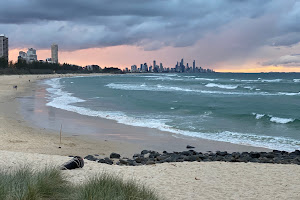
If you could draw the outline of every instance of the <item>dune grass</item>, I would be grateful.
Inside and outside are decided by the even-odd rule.
[[[81,185],[77,188],[76,199],[81,200],[81,199],[88,200],[96,200],[100,199],[107,200],[117,199],[139,200],[157,200],[159,199],[153,190],[151,190],[142,185],[137,184],[132,180],[126,182],[119,178],[115,176],[103,173],[103,174],[91,179],[85,184]]]
[[[144,186],[133,181],[125,181],[115,176],[104,173],[97,176],[87,181],[86,183],[78,185],[74,185],[64,180],[60,170],[49,168],[39,171],[33,171],[26,167],[12,171],[4,171],[0,172],[0,199],[3,200],[50,200],[54,199],[71,200],[110,200],[114,199],[119,200],[157,200],[159,199],[153,190],[149,189]]]
[[[35,172],[26,167],[20,169],[9,172],[7,171],[0,173],[0,200],[25,200],[48,199],[64,199],[64,191],[68,188],[68,184],[62,177],[60,171],[53,168],[48,168],[41,171]]]

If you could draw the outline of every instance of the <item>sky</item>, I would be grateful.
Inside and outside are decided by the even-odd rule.
[[[157,63],[163,63],[164,67],[174,67],[183,57],[185,62],[191,64],[196,59],[196,66],[213,69],[219,72],[300,72],[300,0],[125,0],[62,0],[2,0],[0,10],[0,34],[5,34],[9,39],[9,59],[16,62],[19,50],[26,51],[27,48],[35,48],[39,59],[45,59],[51,56],[50,48],[53,43],[59,44],[59,63],[67,62],[73,64],[83,65],[97,64],[102,67],[109,66],[124,68],[134,64],[139,65],[146,62],[150,65],[155,59]]]

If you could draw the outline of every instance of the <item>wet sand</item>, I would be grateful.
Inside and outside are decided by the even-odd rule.
[[[61,145],[58,131],[31,126],[26,119],[26,116],[21,115],[20,108],[19,99],[32,94],[35,89],[35,82],[45,78],[56,77],[60,77],[63,75],[47,75],[43,76],[33,75],[21,75],[23,76],[14,75],[12,76],[1,76],[0,79],[0,149],[5,150],[51,154],[62,155],[76,155],[85,156],[89,154],[109,155],[113,151],[123,152],[124,155],[130,155],[140,149],[136,146],[125,142],[99,140],[95,141],[84,137],[68,135],[63,134]],[[17,90],[12,87],[17,84],[18,86]],[[77,74],[72,76],[78,76]]]

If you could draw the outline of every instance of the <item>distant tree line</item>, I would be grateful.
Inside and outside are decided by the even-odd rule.
[[[15,63],[11,62],[13,61],[8,62],[6,58],[0,58],[0,74],[49,74],[58,73],[62,74],[71,73],[113,73],[118,74],[123,72],[119,68],[109,67],[102,68],[97,65],[92,65],[92,67],[84,67],[76,65],[65,63],[61,64],[45,62],[37,61],[28,63],[26,60],[20,59]]]

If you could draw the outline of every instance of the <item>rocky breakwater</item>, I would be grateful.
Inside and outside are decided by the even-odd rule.
[[[174,152],[170,153],[165,151],[161,153],[154,151],[148,150],[144,150],[139,154],[134,154],[132,158],[121,158],[120,154],[112,153],[109,158],[98,158],[93,155],[89,155],[85,157],[85,159],[101,163],[131,166],[148,165],[170,162],[210,162],[214,161],[233,162],[246,162],[263,163],[286,164],[295,164],[300,165],[300,151],[298,150],[291,152],[282,151],[274,150],[271,152],[237,152],[229,153],[225,151],[210,152],[206,153],[198,152],[191,150],[180,152]]]

